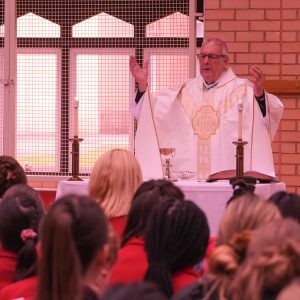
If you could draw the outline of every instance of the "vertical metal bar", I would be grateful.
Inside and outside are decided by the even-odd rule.
[[[189,77],[193,79],[196,75],[196,1],[198,0],[189,0]]]
[[[17,34],[16,27],[16,0],[5,0],[5,17],[4,54],[4,104],[3,127],[3,154],[9,155],[15,157],[16,137],[16,58],[17,60],[16,53]]]

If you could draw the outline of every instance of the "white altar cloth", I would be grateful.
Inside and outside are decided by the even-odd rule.
[[[219,222],[227,201],[231,196],[233,192],[232,187],[227,180],[209,183],[203,182],[198,182],[194,180],[182,180],[174,183],[181,188],[184,193],[187,200],[191,200],[199,206],[206,214],[210,227],[211,235],[216,235],[218,230]],[[60,181],[57,188],[56,199],[58,199],[63,196],[70,193],[74,193],[78,195],[88,195],[88,178],[83,181]],[[282,182],[277,183],[257,184],[256,185],[255,193],[264,198],[267,198],[274,193],[278,191],[285,190],[287,186]]]

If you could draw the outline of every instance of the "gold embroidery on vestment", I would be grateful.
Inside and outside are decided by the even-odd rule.
[[[243,84],[235,89],[228,95],[218,102],[217,102],[213,94],[206,98],[202,99],[202,104],[200,108],[198,107],[197,103],[186,89],[183,87],[179,95],[178,99],[190,121],[194,131],[194,134],[198,136],[197,143],[197,179],[206,179],[211,173],[211,137],[215,135],[220,123],[221,116],[229,111],[237,103],[239,99],[243,99],[246,93],[247,84]],[[214,99],[213,103],[219,103],[214,107],[209,105],[210,99]]]
[[[219,112],[215,110],[212,106],[208,105],[203,105],[196,113],[193,118],[192,122],[192,126],[194,130],[194,134],[197,135],[200,140],[207,140],[211,138],[211,136],[215,134],[217,129],[219,126],[220,119],[219,116]]]

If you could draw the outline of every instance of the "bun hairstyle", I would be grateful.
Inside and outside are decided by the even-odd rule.
[[[283,287],[284,287],[296,277],[300,276],[300,224],[290,218],[278,221],[274,221],[263,226],[254,231],[252,238],[249,244],[246,259],[237,273],[231,287],[232,291],[233,300],[259,300],[263,299],[264,295],[272,295],[275,297]]]
[[[218,276],[230,276],[235,273],[238,268],[240,264],[244,259],[246,254],[247,247],[252,235],[252,231],[243,231],[243,232],[235,234],[228,244],[225,244],[215,248],[209,259],[209,269],[211,274]]]

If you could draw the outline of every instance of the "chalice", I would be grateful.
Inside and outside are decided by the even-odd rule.
[[[162,158],[163,164],[164,177],[166,180],[173,181],[177,181],[177,179],[172,179],[171,176],[171,169],[172,165],[171,162],[171,158],[173,158],[177,149],[171,147],[169,148],[160,148],[160,153]]]

